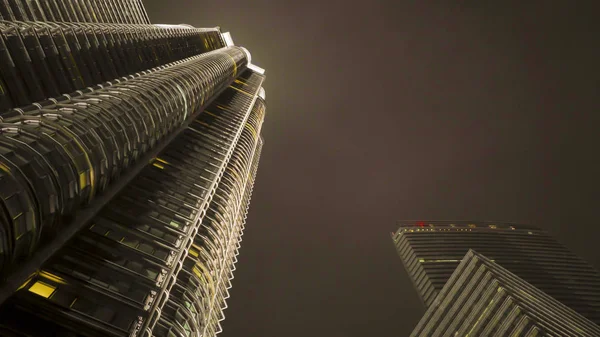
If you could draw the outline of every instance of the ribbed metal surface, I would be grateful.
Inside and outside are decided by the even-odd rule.
[[[141,0],[0,0],[0,20],[71,22],[108,23],[137,24],[150,24],[149,19]]]
[[[119,336],[170,337],[213,336],[219,333],[249,204],[263,142],[260,133],[265,113],[264,70],[250,65],[250,53],[244,47],[226,47],[219,28],[198,29],[188,25],[151,25],[141,0],[0,0],[0,335],[27,337],[58,336]]]
[[[256,138],[252,130],[259,132],[265,109],[251,109],[264,77],[247,71],[211,105],[111,202],[93,220],[89,226],[80,233],[21,288],[0,316],[6,328],[23,331],[35,336],[41,334],[37,328],[19,326],[15,316],[36,315],[47,320],[39,324],[46,330],[58,331],[58,325],[88,336],[198,336],[202,329],[207,337],[218,321],[227,284],[228,266],[235,255],[234,250],[244,209],[245,187],[250,179],[252,159],[256,157]],[[203,257],[190,270],[189,263],[196,254]],[[206,283],[209,277],[213,278],[214,283]]]
[[[535,336],[592,337],[600,336],[600,327],[576,312],[479,253],[470,250],[465,256],[413,332],[411,337],[466,336],[531,337]]]
[[[485,222],[468,222],[452,221],[436,222],[426,221],[422,222],[404,222],[392,237],[404,265],[426,307],[430,306],[469,249],[473,249],[483,254],[511,272],[598,324],[600,320],[600,273],[584,261],[576,256],[545,232],[530,226]]]
[[[231,212],[231,219],[226,218],[227,212],[222,203],[217,202],[211,207],[214,217],[209,219],[208,225],[213,225],[220,221],[222,228],[230,228],[230,234],[225,236],[225,250],[222,255],[212,253],[215,262],[219,261],[221,266],[217,273],[217,292],[212,300],[209,315],[204,319],[202,336],[214,336],[222,331],[220,323],[225,317],[223,311],[227,308],[226,301],[229,296],[229,291],[233,277],[234,265],[237,261],[236,257],[241,244],[241,239],[248,210],[253,186],[263,144],[259,137],[261,126],[265,111],[263,102],[258,98],[255,105],[255,122],[246,124],[252,129],[246,136],[248,145],[255,143],[254,152],[250,155],[248,150],[244,149],[240,150],[240,158],[238,162],[245,169],[232,170],[231,179],[237,183],[237,198],[230,197],[228,208]],[[227,186],[224,186],[223,201],[226,194],[235,192],[227,192]],[[209,265],[211,261],[204,261],[205,265]]]
[[[167,336],[171,334],[179,336],[214,336],[221,331],[220,321],[224,320],[224,312],[235,261],[240,242],[261,147],[259,136],[265,113],[264,101],[258,99],[255,104],[241,134],[235,149],[196,236],[177,278],[177,282],[171,290],[169,300],[162,311],[160,321],[153,333],[153,336]],[[242,81],[244,86],[252,85],[247,81]]]
[[[167,26],[108,24],[42,22],[6,22],[0,22],[0,117],[10,108],[21,108],[29,104],[65,94],[74,95],[76,91],[162,66],[210,51],[225,47],[217,29],[201,29],[178,26]]]
[[[0,167],[2,182],[0,188],[2,221],[0,266],[5,266],[31,255],[44,235],[59,232],[61,224],[69,221],[65,218],[82,206],[92,203],[96,194],[104,189],[143,154],[180,126],[210,98],[237,77],[246,64],[246,54],[236,46],[186,59],[102,89],[90,91],[79,96],[29,111],[19,111],[19,115],[5,119],[0,125],[0,144],[8,144],[1,148]]]

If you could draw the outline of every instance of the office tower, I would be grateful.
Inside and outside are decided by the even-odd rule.
[[[517,337],[536,336],[591,337],[600,336],[600,327],[553,298],[477,252],[469,250],[429,308],[411,335],[412,337],[459,336],[503,336]]]
[[[229,33],[222,33],[219,28],[199,29],[185,25],[149,25],[139,1],[4,1],[2,16],[11,20],[1,21],[0,63],[0,231],[0,336],[213,336],[219,333],[257,170],[263,142],[260,135],[265,114],[264,70],[252,64],[249,50],[235,46]],[[41,8],[34,21],[19,21],[14,12],[34,5]],[[88,20],[83,8],[92,13],[103,20]]]
[[[397,232],[392,234],[393,239],[403,264],[426,307],[430,307],[466,253],[471,249],[477,251],[525,281],[561,302],[597,324],[600,323],[600,274],[590,265],[576,256],[544,231],[531,226],[486,222],[452,221],[402,221]]]

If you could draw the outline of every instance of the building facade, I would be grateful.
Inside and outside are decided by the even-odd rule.
[[[140,1],[92,0],[4,0],[0,7],[0,86],[0,318],[0,336],[213,336],[219,334],[262,148],[261,130],[266,111],[263,69],[252,64],[249,50],[234,45],[230,35],[217,28],[200,29],[185,25],[151,25]]]
[[[105,23],[136,24],[149,24],[150,22],[141,0],[30,0],[2,0],[0,3],[0,20],[15,21],[29,21],[72,22]]]
[[[410,337],[466,336],[530,337],[537,336],[589,337],[600,336],[600,327],[563,304],[477,252],[469,250],[427,311]]]
[[[456,221],[402,221],[398,230],[392,237],[403,264],[426,307],[430,307],[467,252],[472,248],[532,285],[556,299],[597,324],[600,324],[600,273],[590,265],[575,255],[544,231],[531,226],[486,222]]]

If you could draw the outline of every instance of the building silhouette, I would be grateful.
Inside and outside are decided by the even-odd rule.
[[[430,307],[446,284],[469,250],[473,249],[538,289],[579,313],[596,324],[600,324],[600,273],[590,265],[575,255],[544,231],[531,226],[490,222],[452,221],[401,221],[399,229],[392,237],[403,264],[426,307]]]
[[[600,336],[600,327],[558,301],[477,252],[469,250],[429,308],[411,335],[411,337],[462,336],[494,336],[519,337],[540,336],[589,337]]]
[[[234,45],[231,36],[217,28],[196,28],[186,25],[151,25],[140,0],[3,0],[0,4],[0,312],[0,336],[213,336],[219,333],[252,192],[263,142],[261,132],[266,110],[263,69],[252,64],[249,50]]]

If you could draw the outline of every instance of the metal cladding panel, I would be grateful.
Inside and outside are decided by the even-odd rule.
[[[151,150],[166,137],[188,121],[189,117],[236,78],[245,65],[244,53],[235,47],[199,55],[133,78],[59,102],[55,101],[31,110],[21,111],[13,117],[6,117],[0,125],[0,155],[0,169],[4,183],[0,185],[2,211],[5,224],[0,242],[5,242],[0,257],[3,267],[13,263],[17,267],[20,260],[25,259],[37,249],[40,239],[60,233],[61,227],[75,211],[93,202],[98,193],[104,190],[144,154]]]
[[[263,77],[247,70],[228,88],[163,151],[66,246],[44,265],[40,272],[27,282],[7,305],[11,311],[34,314],[53,321],[57,325],[91,336],[173,336],[186,336],[189,330],[197,334],[201,329],[208,335],[217,328],[227,293],[228,277],[249,199],[249,184],[256,172],[257,143],[264,112],[254,102]],[[5,315],[4,326],[14,326],[10,315]],[[198,254],[207,260],[193,260]],[[215,283],[206,283],[213,276]],[[189,268],[189,261],[197,262]],[[35,331],[26,331],[36,337]]]
[[[206,212],[199,223],[198,230],[191,239],[191,244],[183,259],[183,268],[178,271],[175,283],[169,290],[170,297],[161,312],[158,322],[147,336],[184,335],[188,333],[210,336],[220,329],[218,322],[224,318],[222,311],[225,306],[225,300],[228,296],[227,290],[229,269],[234,257],[234,250],[241,227],[239,215],[244,208],[243,200],[257,141],[264,116],[264,108],[260,109],[256,103],[257,93],[264,78],[251,72],[247,72],[231,84],[231,89],[236,95],[236,108],[247,112],[237,140],[210,201],[207,205]],[[204,114],[219,120],[212,108],[204,110]]]
[[[600,335],[600,327],[550,296],[484,256],[470,249],[430,307],[411,335],[411,337],[462,336],[504,336],[508,337],[533,336],[570,336],[591,337]]]
[[[51,98],[58,98],[61,94],[78,95],[77,91],[100,85],[106,86],[117,80],[148,71],[201,54],[224,47],[218,28],[202,29],[179,26],[135,25],[65,22],[0,22],[0,84],[4,89],[0,95],[0,116],[5,115],[12,108],[23,108],[29,104]]]
[[[141,0],[0,0],[0,16],[2,20],[13,21],[43,21],[66,22],[99,23],[142,24],[150,24],[149,18]]]
[[[469,249],[473,249],[485,255],[513,273],[596,323],[600,323],[600,273],[587,263],[572,253],[545,232],[534,227],[515,224],[508,224],[485,222],[446,221],[442,222],[425,221],[403,222],[393,238],[398,252],[407,271],[426,307],[430,306]]]

